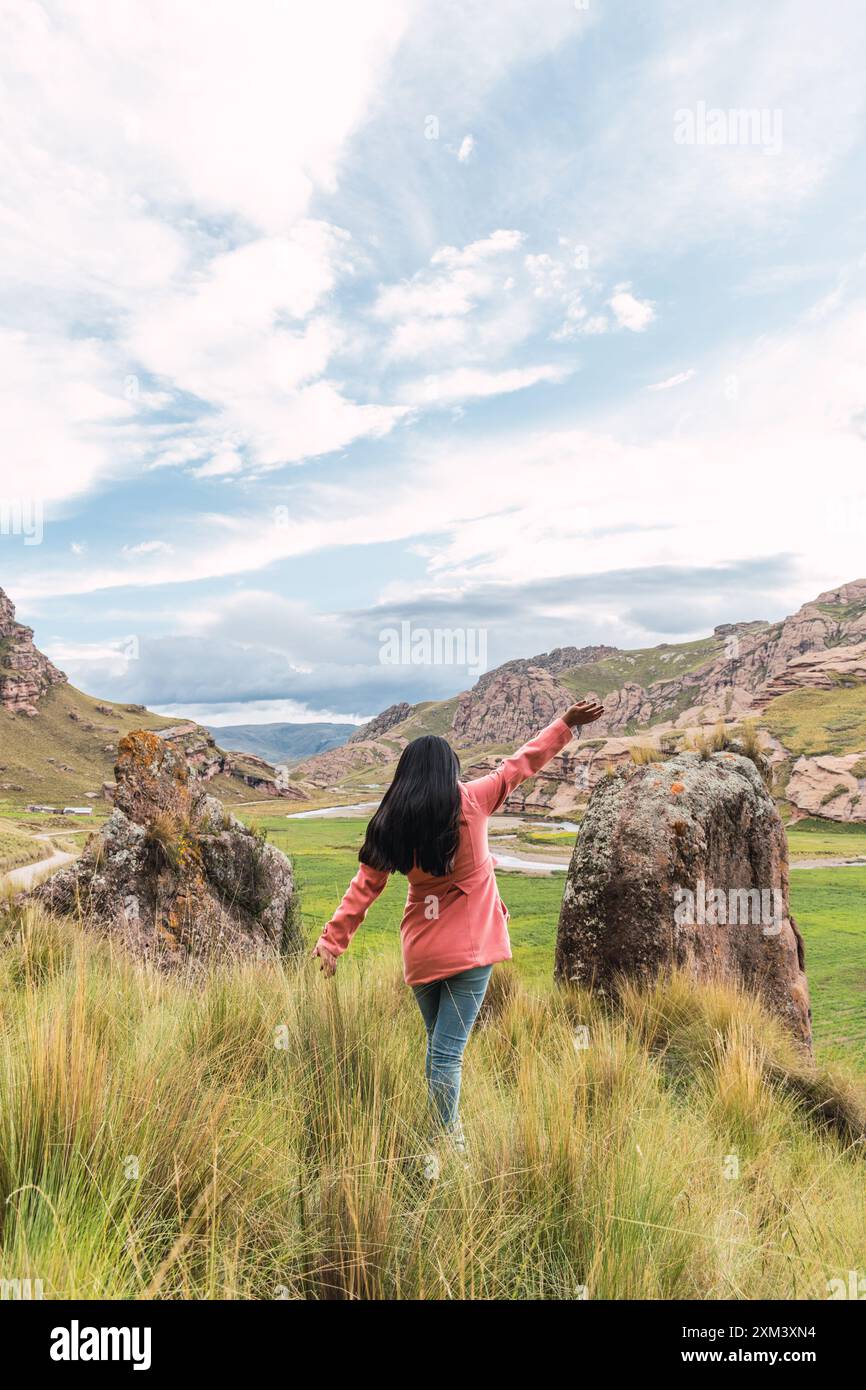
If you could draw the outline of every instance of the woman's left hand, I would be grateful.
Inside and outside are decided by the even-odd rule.
[[[332,977],[335,973],[337,965],[338,957],[327,949],[328,948],[320,944],[313,949],[311,954],[312,958],[319,957],[321,962],[320,968],[327,978]]]
[[[571,728],[578,727],[594,722],[600,718],[604,712],[603,705],[596,700],[582,700],[568,708],[562,717],[564,722]]]

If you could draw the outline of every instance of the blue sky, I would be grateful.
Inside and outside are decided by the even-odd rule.
[[[0,379],[5,425],[1,583],[50,655],[86,690],[220,722],[366,717],[394,700],[449,696],[473,679],[460,665],[382,663],[382,632],[396,625],[484,631],[489,665],[567,644],[642,646],[704,634],[720,621],[783,616],[823,589],[862,575],[866,504],[866,210],[863,203],[866,16],[859,4],[637,3],[318,3],[113,0],[111,7],[5,0],[3,66]],[[26,544],[15,509],[41,515],[41,544]]]

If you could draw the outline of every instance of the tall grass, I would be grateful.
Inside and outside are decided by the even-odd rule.
[[[425,1181],[422,1025],[394,961],[342,962],[336,981],[326,982],[310,963],[287,968],[259,963],[211,974],[203,984],[162,976],[117,954],[109,941],[28,909],[11,929],[0,953],[0,1276],[43,1281],[45,1296],[92,1298],[530,1299],[589,1298],[826,1298],[826,1281],[863,1267],[866,1242],[861,1100],[848,1080],[813,1072],[755,1002],[720,987],[697,988],[679,977],[648,991],[626,990],[614,1012],[586,993],[531,991],[508,968],[498,971],[466,1059],[463,1112],[471,1148],[467,1166],[445,1154],[439,1181]]]

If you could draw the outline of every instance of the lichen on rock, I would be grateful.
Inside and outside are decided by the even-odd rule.
[[[80,858],[35,890],[33,895],[57,912],[78,914],[85,923],[118,935],[134,953],[163,967],[199,965],[219,959],[275,955],[301,949],[292,866],[287,857],[226,810],[188,765],[181,748],[148,731],[136,731],[121,739],[115,771],[114,808],[102,829],[89,840]]]
[[[567,876],[558,928],[555,976],[615,994],[623,978],[650,979],[670,968],[685,968],[700,979],[732,978],[759,995],[805,1047],[811,1046],[811,1022],[802,939],[789,913],[787,846],[781,818],[753,761],[724,751],[707,756],[684,752],[666,761],[625,768],[600,782],[592,794]]]

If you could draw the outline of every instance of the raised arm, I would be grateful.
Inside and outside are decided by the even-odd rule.
[[[370,906],[379,896],[387,884],[389,873],[385,870],[377,870],[361,863],[344,896],[341,903],[322,932],[312,952],[313,956],[320,956],[325,974],[333,974],[336,958],[346,950],[353,935],[362,922]]]
[[[510,792],[523,781],[539,771],[568,744],[575,728],[598,719],[603,711],[601,705],[593,701],[581,701],[568,709],[562,717],[555,720],[537,735],[504,761],[495,771],[465,784],[467,790],[475,802],[485,814],[491,815],[500,808]]]

